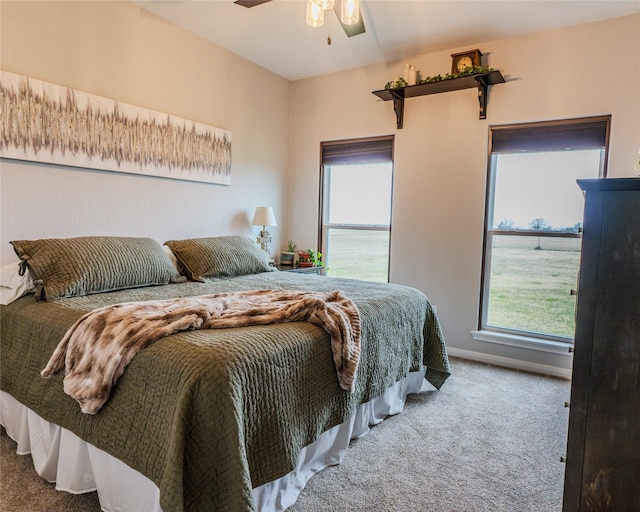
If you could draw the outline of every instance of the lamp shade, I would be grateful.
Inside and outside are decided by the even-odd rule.
[[[323,25],[324,21],[324,11],[322,7],[317,3],[315,3],[310,0],[307,1],[306,23],[311,27],[319,27]]]
[[[358,23],[359,19],[359,0],[342,0],[341,9],[341,22],[345,25],[354,25]]]
[[[261,226],[277,226],[276,219],[272,207],[264,206],[256,207],[255,213],[253,218],[252,225]]]

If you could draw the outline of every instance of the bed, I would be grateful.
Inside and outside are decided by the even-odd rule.
[[[450,373],[440,326],[425,295],[411,287],[275,271],[240,237],[190,240],[185,247],[169,243],[178,269],[152,241],[140,250],[140,241],[101,239],[74,239],[61,257],[56,243],[46,243],[38,265],[40,246],[13,246],[35,282],[35,291],[1,307],[0,421],[18,444],[18,452],[40,450],[33,460],[50,479],[74,492],[98,489],[102,510],[226,511],[285,510],[312,474],[340,461],[351,438],[366,434],[369,426],[401,410],[406,394],[419,391],[426,381],[439,389]],[[83,414],[77,402],[63,391],[62,374],[46,379],[39,375],[68,329],[88,312],[114,304],[160,300],[253,290],[340,291],[356,305],[360,315],[361,347],[357,376],[350,392],[340,387],[327,331],[317,324],[297,321],[247,327],[187,330],[164,337],[138,352],[111,390],[108,400],[96,414]],[[79,267],[90,266],[92,283],[81,282],[89,273],[84,269],[71,287],[59,289],[42,277],[59,274],[61,265],[73,274]],[[155,266],[172,276],[157,277],[127,277],[123,285],[114,275],[126,274],[135,265],[137,274]],[[92,261],[106,251],[95,251],[95,244],[108,245],[108,264]],[[30,432],[39,430],[36,445],[29,440]],[[60,475],[61,467],[66,472],[80,471],[80,476]],[[95,278],[95,266],[101,267],[102,278]]]

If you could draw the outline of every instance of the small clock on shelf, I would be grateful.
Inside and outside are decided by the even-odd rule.
[[[451,74],[457,74],[462,72],[468,67],[481,66],[481,58],[482,54],[479,49],[475,49],[453,54],[451,55],[452,59],[452,67]]]

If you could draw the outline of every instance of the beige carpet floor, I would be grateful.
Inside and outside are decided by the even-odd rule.
[[[561,512],[564,467],[559,458],[565,453],[568,413],[563,404],[569,399],[570,385],[566,380],[540,376],[452,358],[452,376],[440,391],[429,391],[409,397],[404,412],[372,428],[366,437],[353,441],[345,459],[339,466],[328,468],[313,477],[290,512],[360,511],[375,512]],[[0,512],[96,512],[100,510],[96,493],[76,496],[57,491],[35,473],[29,456],[15,455],[16,444],[2,430],[0,437]]]

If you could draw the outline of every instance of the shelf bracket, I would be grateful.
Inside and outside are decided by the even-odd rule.
[[[404,89],[398,90],[391,90],[390,93],[393,99],[393,103],[394,111],[396,115],[397,125],[397,129],[403,129],[403,123],[404,101]]]
[[[487,102],[488,90],[488,85],[486,79],[486,75],[475,77],[477,84],[478,90],[479,112],[479,119],[481,120],[486,119]]]

